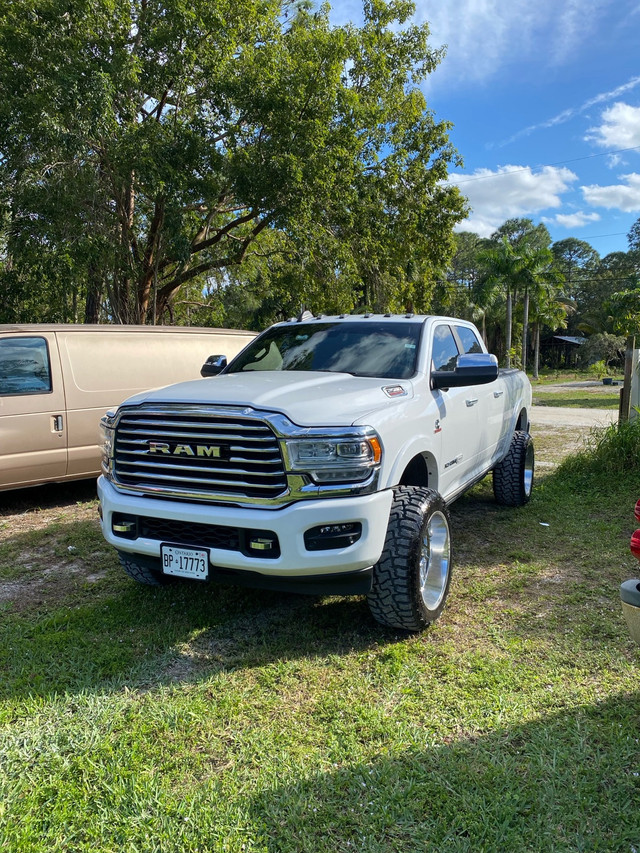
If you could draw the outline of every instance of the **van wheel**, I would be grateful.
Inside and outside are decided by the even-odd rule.
[[[444,607],[450,584],[452,563],[449,513],[443,498],[435,490],[421,487],[401,486],[395,489],[384,548],[381,557],[373,569],[373,585],[368,597],[368,604],[374,618],[385,626],[413,632],[420,631],[438,618]]]
[[[123,568],[130,577],[139,583],[147,585],[157,586],[166,585],[170,579],[160,571],[160,564],[159,560],[139,555],[134,555],[124,552],[118,551],[118,557]]]
[[[513,507],[522,506],[528,502],[532,492],[534,472],[534,448],[533,441],[528,432],[518,430],[514,432],[508,453],[501,462],[496,465],[493,471],[493,490],[496,501],[500,504]]]

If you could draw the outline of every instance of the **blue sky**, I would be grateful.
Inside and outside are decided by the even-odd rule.
[[[428,106],[438,118],[454,123],[450,136],[464,160],[464,169],[451,173],[472,206],[471,215],[459,228],[487,236],[509,217],[529,217],[548,226],[554,241],[574,237],[588,241],[602,256],[612,251],[627,251],[627,231],[640,216],[640,0],[416,0],[415,20],[430,24],[432,47],[447,45],[446,57],[424,85]],[[362,3],[357,0],[331,0],[333,23],[362,22]]]

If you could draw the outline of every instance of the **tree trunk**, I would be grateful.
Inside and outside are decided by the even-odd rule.
[[[157,267],[159,260],[162,227],[164,220],[164,198],[160,197],[155,202],[153,218],[151,222],[147,238],[145,251],[142,263],[142,270],[138,286],[137,297],[137,306],[138,322],[145,324],[149,313],[152,284],[154,288],[154,299],[157,285]],[[154,315],[154,322],[158,319]]]
[[[95,263],[90,262],[88,272],[87,293],[85,307],[84,322],[90,324],[97,324],[99,321],[99,312],[102,293],[102,281]]]
[[[137,304],[132,304],[131,285],[131,255],[135,204],[134,175],[131,174],[129,183],[122,190],[122,194],[115,200],[118,208],[119,232],[119,251],[116,261],[116,268],[114,272],[114,295],[113,318],[116,323],[124,324],[134,322],[140,322],[137,309]]]
[[[539,377],[539,360],[540,338],[540,325],[537,321],[534,326],[534,358],[532,378],[537,381]]]
[[[523,305],[523,325],[522,348],[522,370],[526,372],[527,362],[527,343],[528,333],[529,311],[529,292],[527,287],[524,292]]]

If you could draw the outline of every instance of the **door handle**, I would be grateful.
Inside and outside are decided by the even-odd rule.
[[[471,407],[475,405],[478,401],[478,397],[474,399],[466,399],[466,405],[467,407]]]
[[[63,415],[54,415],[52,417],[53,431],[58,432],[63,430]]]
[[[504,394],[504,391],[500,390],[502,391],[494,391],[493,394],[494,398],[496,398],[496,399],[500,397]]]

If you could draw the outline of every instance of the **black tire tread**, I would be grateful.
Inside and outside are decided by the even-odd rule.
[[[164,586],[169,580],[160,570],[160,565],[159,561],[139,556],[135,556],[125,552],[118,551],[118,557],[122,566],[126,572],[132,579],[141,584],[153,586]]]
[[[369,607],[374,619],[385,626],[411,632],[421,631],[439,616],[446,600],[448,589],[436,611],[426,615],[419,605],[413,561],[417,559],[416,551],[419,547],[419,537],[426,509],[430,506],[442,512],[449,522],[449,514],[443,499],[435,490],[422,487],[400,486],[395,489],[383,552],[378,562],[374,567],[372,588],[367,597]]]
[[[493,468],[493,490],[496,501],[501,505],[515,507],[522,506],[527,503],[530,498],[524,487],[524,465],[527,448],[532,440],[528,432],[521,430],[516,430],[513,435],[507,455]]]

